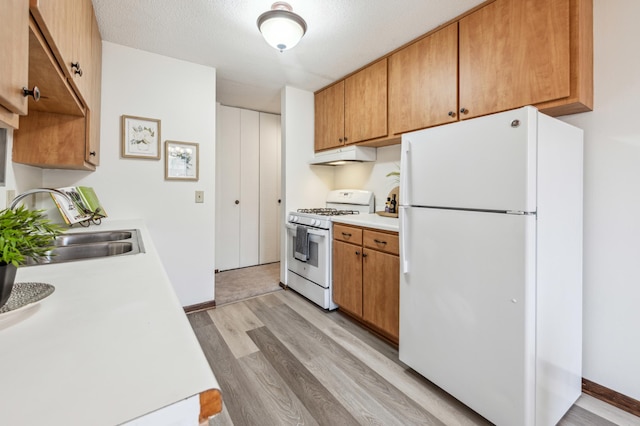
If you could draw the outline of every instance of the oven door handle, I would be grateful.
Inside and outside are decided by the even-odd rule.
[[[307,233],[313,235],[324,237],[328,236],[328,230],[318,230],[311,228],[307,228]],[[287,228],[295,231],[297,227],[298,226],[288,223],[286,225]]]

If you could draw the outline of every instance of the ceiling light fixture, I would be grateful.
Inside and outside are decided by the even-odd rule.
[[[287,2],[275,2],[270,10],[261,14],[257,20],[257,26],[268,44],[281,51],[287,50],[293,48],[300,40],[306,32],[307,26],[303,18],[292,12],[292,8]]]

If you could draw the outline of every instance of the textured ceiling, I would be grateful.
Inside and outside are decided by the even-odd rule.
[[[484,0],[288,0],[294,11],[307,21],[308,31],[299,44],[290,51],[280,52],[266,44],[256,26],[256,19],[263,12],[270,9],[274,0],[92,0],[95,10],[102,38],[107,41],[183,60],[217,68],[217,101],[223,104],[270,112],[280,112],[280,90],[287,85],[310,91],[315,91],[479,4]]]

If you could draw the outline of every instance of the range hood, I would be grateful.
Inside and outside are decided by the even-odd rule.
[[[375,147],[365,147],[353,145],[332,150],[324,151],[316,153],[313,159],[308,164],[321,165],[339,165],[356,162],[371,162],[376,161],[377,156]]]

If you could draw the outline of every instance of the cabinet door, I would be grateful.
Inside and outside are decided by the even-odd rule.
[[[76,0],[74,3],[74,23],[77,33],[73,37],[73,54],[67,59],[68,63],[65,64],[68,68],[71,74],[71,79],[78,89],[81,96],[85,98],[85,102],[90,103],[92,82],[95,77],[91,74],[94,72],[93,55],[93,40],[95,36],[93,23],[94,17],[94,12],[91,0]],[[77,64],[79,69],[70,67],[72,62]]]
[[[53,42],[50,46],[55,56],[61,64],[64,74],[79,90],[81,96],[85,97],[89,95],[89,82],[86,74],[90,71],[91,40],[93,8],[90,0],[30,0],[30,9],[39,27],[46,39]],[[71,66],[76,62],[82,71],[82,76],[75,71],[79,71]]]
[[[344,144],[344,81],[341,81],[319,92],[315,96],[315,132],[314,147],[316,151],[339,147]]]
[[[335,240],[333,242],[333,300],[341,309],[349,312],[359,317],[363,316],[362,315],[362,247]]]
[[[259,185],[260,191],[260,233],[259,240],[260,248],[259,252],[260,258],[258,263],[262,264],[280,261],[280,236],[282,219],[281,214],[281,189],[280,168],[281,146],[280,115],[260,113],[260,181]]]
[[[387,136],[387,58],[369,66],[346,79],[344,89],[345,104],[344,109],[345,143],[349,144]]]
[[[398,256],[364,248],[362,276],[363,308],[363,319],[387,334],[391,338],[397,342],[399,334],[399,260]]]
[[[91,51],[91,65],[89,78],[87,79],[90,89],[88,102],[89,110],[88,114],[89,130],[89,140],[87,144],[86,153],[85,157],[87,161],[97,166],[100,162],[100,129],[101,95],[102,41],[97,22],[94,16],[92,16]]]
[[[13,113],[23,115],[27,114],[27,98],[22,95],[22,88],[28,85],[29,32],[28,25],[28,19],[29,15],[28,4],[25,0],[9,0],[4,2],[0,16],[0,43],[2,50],[0,65],[0,106]]]
[[[461,115],[462,119],[469,118],[570,96],[570,66],[569,33],[570,29],[569,0],[498,0],[461,19],[459,23],[459,87],[460,109],[469,111]]]
[[[404,48],[389,57],[389,121],[390,133],[395,135],[457,120],[458,66],[458,24],[454,23]]]

